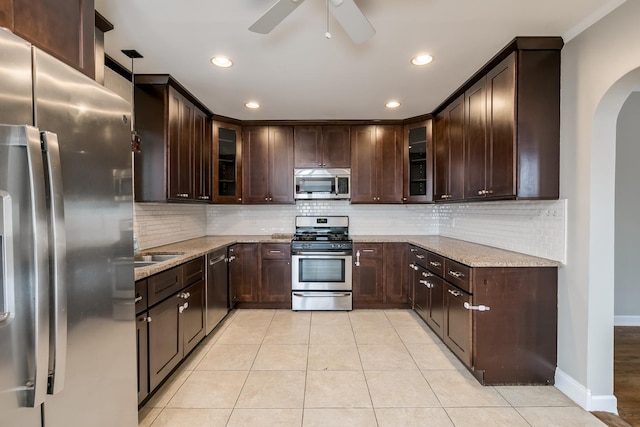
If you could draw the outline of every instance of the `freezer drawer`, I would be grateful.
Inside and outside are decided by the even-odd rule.
[[[296,311],[301,310],[352,310],[352,292],[348,291],[343,292],[341,291],[336,292],[332,291],[292,291],[292,310]]]

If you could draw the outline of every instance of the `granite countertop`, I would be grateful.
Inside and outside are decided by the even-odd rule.
[[[353,241],[357,243],[378,242],[406,242],[423,248],[471,267],[558,267],[562,265],[560,262],[488,246],[445,237],[424,235],[420,236],[384,235],[351,235]],[[135,280],[140,280],[191,260],[208,253],[236,243],[290,243],[292,234],[276,234],[272,235],[247,235],[207,236],[142,250],[140,254],[151,253],[179,253],[175,258],[145,267],[135,268]]]

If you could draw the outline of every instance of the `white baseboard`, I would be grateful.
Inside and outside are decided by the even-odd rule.
[[[617,398],[613,395],[592,395],[591,391],[558,368],[556,368],[555,377],[555,387],[584,409],[588,411],[603,411],[618,414],[617,407]]]
[[[615,315],[614,318],[614,326],[640,326],[640,316],[636,315]]]

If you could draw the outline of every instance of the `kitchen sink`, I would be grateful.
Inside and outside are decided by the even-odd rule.
[[[158,263],[158,261],[150,261],[134,260],[134,268],[148,267],[149,266],[154,265]]]
[[[170,260],[177,257],[184,255],[184,253],[156,253],[144,252],[134,257],[136,263],[140,262],[155,263]]]

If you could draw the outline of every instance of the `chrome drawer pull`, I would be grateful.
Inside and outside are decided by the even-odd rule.
[[[430,264],[431,265],[435,267],[440,267],[441,265],[441,263],[439,262],[431,261]]]
[[[464,302],[464,308],[468,310],[487,311],[491,310],[490,309],[490,307],[483,305],[474,306],[469,304],[468,302]]]
[[[454,290],[449,289],[448,292],[454,296],[457,297],[461,296],[463,294],[460,291]]]
[[[435,275],[432,273],[428,272],[424,272],[422,273],[423,277],[432,277]]]
[[[143,297],[141,296],[136,296],[135,301],[134,299],[135,303],[137,303],[143,300]]]
[[[421,255],[416,255],[416,258],[421,259],[421,260],[425,258],[425,256]]]
[[[424,284],[427,288],[431,289],[435,286],[433,284],[425,280],[421,280],[418,282]]]
[[[283,252],[280,250],[269,250],[269,253],[275,253],[280,254]]]
[[[417,271],[419,269],[416,265],[412,264],[410,264],[409,267],[414,270]]]
[[[464,277],[464,274],[460,272],[451,270],[449,270],[448,274],[456,278],[459,278]]]

